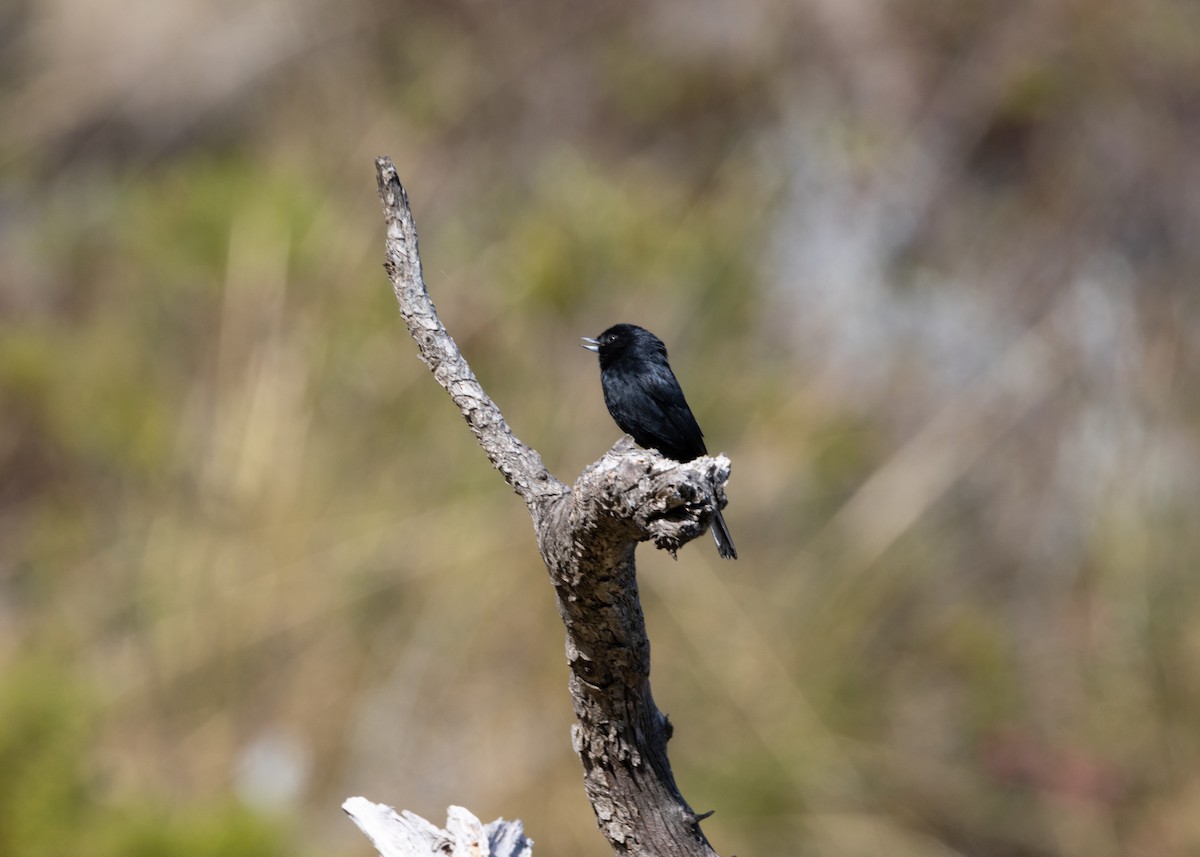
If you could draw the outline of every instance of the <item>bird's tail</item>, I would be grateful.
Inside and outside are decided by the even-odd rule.
[[[737,559],[737,552],[727,526],[720,510],[715,513],[711,526],[711,530],[720,556],[726,559]]]

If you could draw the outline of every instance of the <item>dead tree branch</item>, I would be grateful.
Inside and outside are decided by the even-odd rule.
[[[423,281],[415,228],[408,200],[389,157],[377,158],[378,189],[387,225],[386,264],[402,314],[423,359],[459,408],[489,459],[526,503],[534,523],[539,550],[549,572],[567,634],[569,688],[577,718],[571,737],[584,766],[586,790],[600,827],[616,853],[660,857],[716,857],[700,828],[700,819],[682,798],[673,778],[666,749],[672,726],[654,704],[649,683],[649,645],[635,575],[634,548],[642,540],[672,552],[707,530],[715,510],[725,505],[723,490],[731,466],[725,456],[703,457],[681,465],[623,441],[586,469],[571,488],[551,476],[535,451],[515,437],[496,405],[488,398],[438,317]]]
[[[342,808],[372,842],[381,857],[532,857],[532,842],[525,837],[522,822],[498,819],[485,825],[469,811],[459,806],[449,806],[446,828],[442,828],[408,811],[398,813],[391,807],[374,803],[362,797],[352,797],[343,802]]]

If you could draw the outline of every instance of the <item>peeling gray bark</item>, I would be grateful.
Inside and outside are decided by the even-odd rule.
[[[567,634],[566,650],[570,671],[569,688],[577,719],[571,738],[583,764],[586,791],[602,831],[616,853],[660,857],[715,854],[701,830],[698,817],[682,797],[674,781],[666,748],[673,728],[654,703],[649,683],[650,651],[637,585],[634,552],[638,541],[650,541],[671,554],[706,531],[716,510],[725,506],[724,487],[731,467],[724,455],[677,463],[623,441],[583,471],[571,489],[548,472],[537,452],[518,440],[483,389],[438,317],[423,281],[415,227],[408,201],[389,157],[376,160],[379,193],[387,226],[385,265],[406,323],[422,359],[454,401],[491,462],[526,504],[533,520],[539,551],[548,569]]]

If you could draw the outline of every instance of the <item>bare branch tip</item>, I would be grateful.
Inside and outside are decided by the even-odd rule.
[[[395,166],[390,156],[385,155],[376,158],[377,180],[379,195],[385,206],[390,209],[409,210],[409,203],[406,191],[401,183]]]

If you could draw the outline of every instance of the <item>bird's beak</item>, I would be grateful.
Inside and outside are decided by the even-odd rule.
[[[583,337],[581,340],[581,347],[592,352],[598,352],[600,345],[599,341],[593,338]]]

